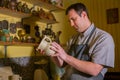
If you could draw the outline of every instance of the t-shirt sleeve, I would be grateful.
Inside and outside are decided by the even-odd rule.
[[[99,38],[97,41],[96,45],[93,51],[92,60],[92,62],[103,65],[107,67],[114,67],[114,43],[113,39],[111,35],[107,34],[108,35],[103,35],[100,37]]]

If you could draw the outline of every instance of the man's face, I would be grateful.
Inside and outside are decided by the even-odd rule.
[[[78,14],[74,9],[71,9],[68,14],[68,18],[71,25],[73,27],[79,32],[81,32],[81,28],[85,26],[82,25],[84,24],[83,20],[84,20],[82,16],[81,14],[81,16],[79,15]]]

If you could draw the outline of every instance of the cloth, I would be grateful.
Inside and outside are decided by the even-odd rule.
[[[106,72],[107,72],[107,68],[110,67],[114,67],[114,42],[112,36],[108,33],[98,28],[96,28],[96,29],[92,35],[90,39],[88,44],[89,48],[88,54],[89,58],[89,62],[90,60],[91,62],[99,64],[104,66],[104,67],[100,73],[99,75],[94,77],[83,73],[79,71],[78,71],[70,66],[68,66],[68,67],[65,74],[68,75],[63,79],[61,80],[103,80],[103,78]],[[74,45],[72,44],[76,37],[78,38],[76,42],[76,45],[84,44],[89,36],[90,34],[90,33],[95,26],[94,25],[93,23],[84,33],[79,33],[71,38],[68,43],[68,51],[70,48],[70,46]],[[70,55],[74,55],[72,54],[70,53]]]
[[[64,73],[64,71],[65,73],[64,68],[61,68],[56,65],[51,59],[50,62],[50,70],[52,78],[55,78],[57,76],[60,78]]]
[[[48,80],[48,77],[46,73],[44,73],[46,72],[41,69],[36,69],[34,73],[34,80]]]

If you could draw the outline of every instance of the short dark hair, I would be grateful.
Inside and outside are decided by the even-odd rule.
[[[89,17],[88,12],[86,6],[82,3],[75,3],[71,5],[66,9],[66,14],[65,12],[66,16],[70,10],[73,9],[81,16],[82,11],[85,11],[86,12],[88,17]]]

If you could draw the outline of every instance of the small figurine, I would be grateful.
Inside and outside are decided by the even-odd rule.
[[[55,40],[59,45],[60,43],[60,39],[59,38],[62,32],[60,31],[58,31],[56,35]]]
[[[23,28],[22,22],[16,22],[16,28]]]
[[[55,6],[63,7],[63,0],[56,0],[57,5]]]
[[[4,34],[5,40],[6,41],[8,42],[10,39],[10,35],[9,30],[5,29],[2,30]]]
[[[2,29],[8,29],[8,21],[7,20],[3,20],[2,23]]]
[[[17,10],[17,2],[15,0],[11,0],[10,2],[9,0],[8,7],[9,9],[13,10]]]
[[[34,29],[36,30],[35,35],[35,36],[39,38],[40,37],[39,26],[35,26]]]
[[[61,7],[63,7],[63,0],[51,0],[51,4]]]
[[[15,35],[13,39],[13,42],[18,42],[19,40],[17,36]]]
[[[17,33],[21,42],[24,42],[25,41],[24,36],[26,35],[26,31],[23,29],[17,31],[19,32]]]
[[[9,0],[1,0],[1,6],[7,8],[8,8]]]
[[[39,17],[42,19],[46,18],[46,14],[44,10],[41,8],[39,12],[37,13],[39,13]]]
[[[22,2],[18,2],[17,5],[17,11],[23,12],[22,11]]]
[[[16,24],[14,23],[10,23],[10,32],[13,34],[17,33],[16,32]]]
[[[22,6],[22,12],[26,13],[30,13],[30,9],[29,9],[27,4],[25,2]]]
[[[51,0],[51,4],[54,5],[56,5],[56,3],[57,5],[56,0]]]

